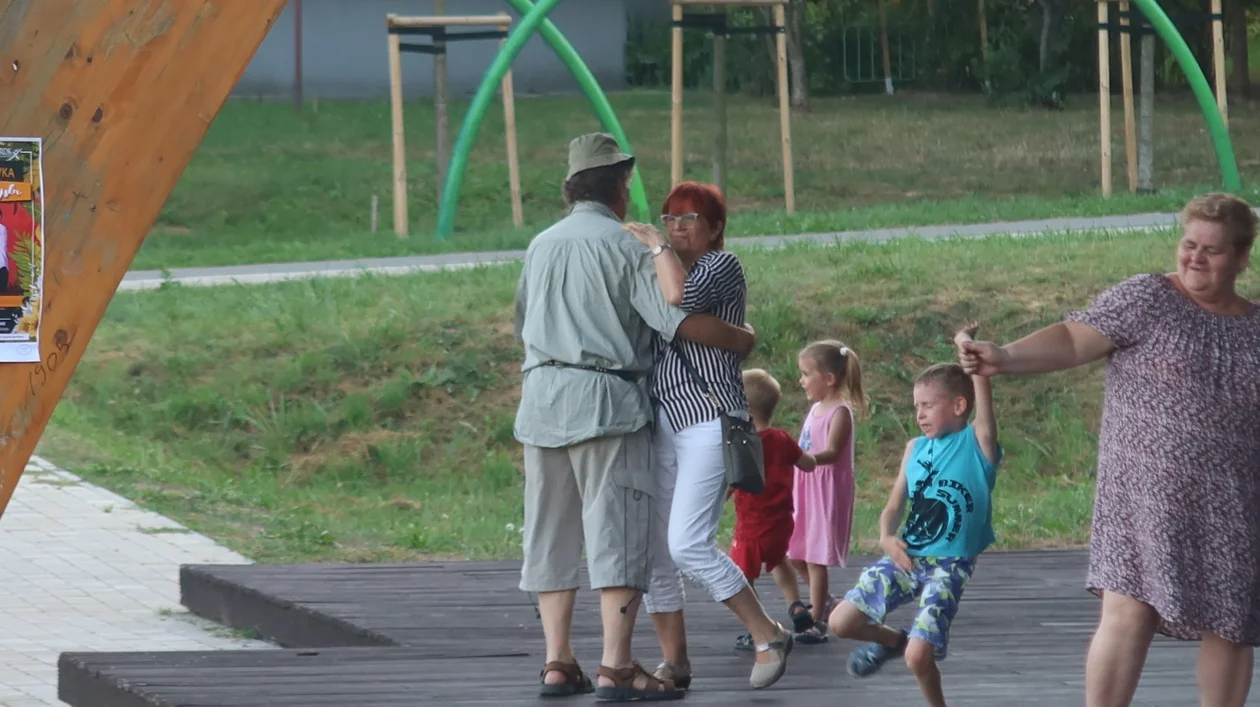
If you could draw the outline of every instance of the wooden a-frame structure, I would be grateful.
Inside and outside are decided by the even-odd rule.
[[[0,106],[0,138],[41,138],[44,229],[43,307],[39,327],[37,362],[0,364],[0,514],[5,508],[30,457],[114,293],[179,176],[287,0],[77,0],[71,3],[42,0],[0,0]]]

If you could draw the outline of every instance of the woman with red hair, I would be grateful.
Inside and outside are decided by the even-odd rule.
[[[644,602],[653,619],[665,658],[656,675],[684,688],[691,683],[691,670],[686,648],[682,572],[705,587],[714,600],[725,603],[746,626],[756,650],[756,661],[749,681],[754,688],[769,687],[783,676],[793,634],[770,618],[736,563],[716,545],[716,535],[727,493],[720,414],[749,419],[739,355],[679,338],[660,347],[654,367],[650,392],[656,407],[655,451],[659,471],[660,521],[667,547],[658,546],[654,554],[652,579]],[[665,297],[689,313],[710,313],[735,326],[745,326],[747,286],[738,257],[724,249],[726,210],[721,191],[712,185],[684,181],[673,189],[662,207],[662,221],[669,233],[668,241],[654,226],[628,223],[625,227],[656,254],[658,275]],[[675,256],[660,252],[672,248],[678,262],[667,262]]]

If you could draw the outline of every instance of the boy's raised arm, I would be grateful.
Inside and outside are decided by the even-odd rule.
[[[978,443],[989,462],[996,464],[998,460],[997,426],[992,397],[991,382],[987,376],[973,375],[972,379],[975,393],[974,428]],[[971,323],[958,332],[954,338],[961,352],[963,343],[971,341],[978,328],[978,323]]]

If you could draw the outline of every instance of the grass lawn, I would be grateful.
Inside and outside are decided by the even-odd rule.
[[[168,288],[117,294],[57,410],[38,452],[153,510],[169,515],[260,561],[395,561],[435,557],[510,558],[519,554],[520,497],[519,449],[512,436],[520,357],[509,324],[517,265],[405,277],[300,281],[258,287]],[[785,385],[778,424],[796,433],[807,406],[794,382],[796,353],[811,338],[839,336],[861,355],[874,406],[870,417],[859,421],[857,548],[874,549],[876,519],[906,440],[913,432],[911,377],[930,362],[951,359],[951,333],[964,319],[979,318],[984,335],[1006,341],[1090,302],[1100,290],[1132,274],[1170,267],[1175,234],[1161,233],[872,244],[739,251],[750,278],[750,318],[761,338],[750,364],[768,367]],[[997,542],[1005,548],[1075,545],[1088,538],[1102,371],[1096,366],[1060,375],[998,379],[995,390],[1002,441],[1008,451],[996,495]],[[1246,294],[1260,295],[1255,276],[1246,275]]]
[[[793,117],[798,214],[784,214],[776,103],[737,96],[730,105],[729,197],[733,211],[730,235],[758,235],[1064,216],[1083,216],[1177,209],[1191,193],[1219,185],[1219,171],[1199,110],[1190,97],[1167,93],[1156,105],[1155,196],[1127,194],[1121,101],[1114,101],[1114,198],[1105,201],[1098,194],[1097,102],[1092,96],[1073,96],[1065,112],[996,108],[977,97],[909,94],[816,99],[811,112]],[[454,238],[438,243],[432,233],[437,216],[432,103],[414,100],[406,107],[411,238],[401,241],[393,235],[390,124],[388,102],[321,102],[297,118],[287,102],[231,101],[224,107],[174,191],[132,266],[141,269],[351,258],[522,247],[539,228],[562,213],[561,188],[569,138],[600,127],[582,96],[520,97],[518,108],[519,141],[526,228],[512,229],[501,112],[489,111],[466,174]],[[639,158],[651,203],[659,206],[669,184],[669,94],[660,90],[617,93],[610,98]],[[708,93],[686,96],[687,178],[710,179],[711,118]],[[1243,177],[1260,162],[1260,120],[1255,109],[1242,102],[1231,105],[1230,126]],[[372,195],[379,196],[380,230],[369,232]],[[452,106],[453,131],[461,126],[466,103]]]

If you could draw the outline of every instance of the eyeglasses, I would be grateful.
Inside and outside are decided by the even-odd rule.
[[[678,216],[665,214],[661,216],[662,223],[667,227],[675,223],[684,226],[690,226],[696,223],[699,217],[695,212],[683,214]]]

